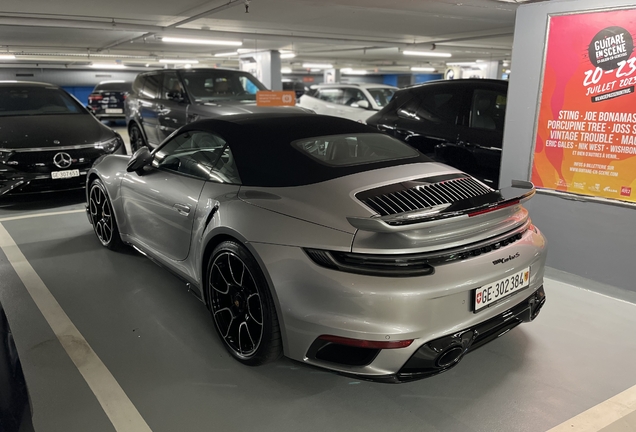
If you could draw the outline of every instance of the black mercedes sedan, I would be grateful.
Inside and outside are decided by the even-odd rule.
[[[73,97],[57,86],[45,83],[25,82],[0,82],[0,196],[85,188],[86,174],[96,159],[105,154],[126,154],[124,143],[120,135],[103,124]]]

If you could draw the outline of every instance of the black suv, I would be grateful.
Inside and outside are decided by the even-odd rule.
[[[88,107],[99,120],[109,120],[124,119],[124,102],[131,88],[131,83],[123,81],[105,81],[100,83],[96,86],[88,97]]]
[[[380,111],[368,119],[367,123],[398,138],[437,160],[456,167],[483,180],[491,186],[497,187],[500,167],[508,82],[500,80],[478,79],[435,81],[403,89],[395,93],[390,103]]]
[[[187,69],[185,70],[165,70],[143,73],[137,76],[132,86],[132,92],[126,100],[125,112],[132,149],[134,151],[143,146],[154,148],[177,129],[184,125],[200,119],[229,115],[257,112],[308,112],[302,108],[290,107],[256,107],[256,92],[268,89],[250,73],[235,70],[213,69]]]

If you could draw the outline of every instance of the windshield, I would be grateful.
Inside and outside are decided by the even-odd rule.
[[[348,166],[373,163],[419,156],[419,152],[413,148],[397,140],[386,135],[374,133],[335,135],[299,140],[291,144],[307,155],[324,164],[332,166]]]
[[[87,111],[69,95],[63,91],[55,87],[15,86],[0,88],[0,117],[11,116],[56,115],[63,114],[87,114]]]
[[[108,91],[131,92],[131,83],[125,82],[104,82],[106,83],[101,83],[97,85],[93,91],[95,92],[100,91]]]
[[[193,71],[182,74],[188,90],[197,102],[217,101],[224,100],[249,101],[255,101],[257,91],[262,90],[266,90],[266,87],[250,74],[244,72],[220,70]]]
[[[396,89],[388,88],[367,88],[367,90],[375,101],[378,107],[383,107],[387,105],[390,101],[395,93]]]

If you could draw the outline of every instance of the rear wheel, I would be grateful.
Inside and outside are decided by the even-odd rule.
[[[114,215],[113,209],[105,188],[99,179],[95,179],[91,184],[89,194],[89,212],[94,231],[99,241],[106,247],[112,250],[120,249],[123,245]]]
[[[129,134],[130,142],[132,153],[136,152],[138,150],[143,147],[148,147],[148,146],[139,127],[135,123],[129,127]]]
[[[234,358],[246,365],[255,366],[276,360],[282,353],[282,345],[279,326],[274,304],[265,279],[255,260],[244,247],[233,241],[225,241],[216,247],[208,263],[207,282],[209,305],[217,331],[227,349]]]

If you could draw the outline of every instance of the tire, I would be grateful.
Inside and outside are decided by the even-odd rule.
[[[112,250],[120,250],[124,245],[122,241],[114,215],[113,208],[103,183],[98,179],[91,181],[90,190],[88,196],[89,201],[88,203],[90,219],[95,233],[98,239],[103,246]]]
[[[138,150],[143,147],[148,147],[144,137],[140,129],[136,124],[132,124],[129,129],[129,134],[131,150],[133,154]]]
[[[229,353],[238,361],[249,366],[256,366],[274,361],[282,356],[282,343],[278,320],[273,300],[263,273],[252,255],[241,245],[233,241],[224,241],[215,248],[209,261],[206,274],[208,304],[216,330]],[[260,334],[257,340],[255,334]]]

